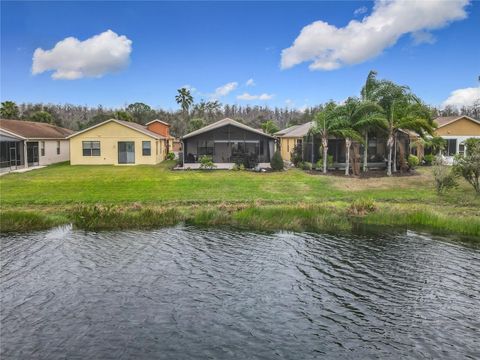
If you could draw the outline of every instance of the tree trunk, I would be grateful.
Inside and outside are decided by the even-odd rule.
[[[325,174],[327,173],[328,153],[327,155],[328,149],[328,138],[322,138],[323,154],[323,173]]]
[[[347,138],[345,139],[346,149],[346,164],[345,175],[347,176],[349,175],[350,159],[350,155],[351,139]]]
[[[392,175],[392,149],[394,141],[393,139],[393,135],[391,134],[390,133],[387,143],[387,145],[389,149],[388,160],[387,171],[387,175],[390,176]]]
[[[394,147],[393,164],[393,172],[397,172],[397,140],[396,133],[394,136]]]
[[[367,165],[368,159],[368,131],[366,131],[365,134],[365,143],[364,147],[363,172],[367,172],[368,170],[368,163]]]

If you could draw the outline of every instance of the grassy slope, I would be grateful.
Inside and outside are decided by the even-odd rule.
[[[156,166],[115,167],[111,166],[81,166],[55,165],[26,173],[5,175],[0,178],[1,204],[2,211],[41,209],[57,214],[79,203],[88,204],[112,204],[127,205],[134,202],[154,207],[160,207],[167,203],[172,206],[176,204],[188,204],[258,202],[293,206],[336,202],[341,207],[353,200],[367,197],[372,199],[385,209],[403,211],[415,209],[432,211],[442,216],[461,218],[473,218],[480,217],[480,200],[469,185],[462,181],[459,188],[439,198],[434,191],[430,168],[420,169],[418,176],[361,179],[313,175],[294,169],[279,173],[263,173],[220,171],[170,171],[171,162]]]

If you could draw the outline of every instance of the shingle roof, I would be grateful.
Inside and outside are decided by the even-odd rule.
[[[308,122],[304,124],[300,125],[293,126],[284,130],[283,129],[283,134],[280,134],[277,136],[282,137],[303,137],[307,135],[310,130],[314,126],[314,122],[312,121],[313,122]]]
[[[7,131],[26,139],[61,139],[66,138],[73,133],[73,131],[65,128],[60,127],[46,123],[18,120],[0,119],[0,128]]]
[[[301,125],[294,125],[279,131],[274,134],[276,136],[281,136],[285,134],[290,131],[291,131]]]
[[[127,127],[133,130],[138,131],[148,136],[152,137],[156,139],[164,139],[166,138],[158,134],[147,129],[146,126],[132,122],[125,121],[116,119],[110,119],[100,123],[92,126],[86,129],[77,132],[69,136],[69,138],[74,137],[85,132],[90,130],[101,126],[109,122],[115,122],[119,124]]]
[[[449,124],[460,119],[465,118],[477,123],[480,124],[480,122],[479,121],[468,116],[463,115],[461,116],[455,116],[439,117],[433,120],[438,124],[438,126],[439,128]]]
[[[181,138],[184,139],[198,135],[227,125],[230,125],[265,136],[267,137],[274,138],[274,137],[270,135],[246,125],[234,120],[229,118],[226,118],[221,120],[189,133]]]

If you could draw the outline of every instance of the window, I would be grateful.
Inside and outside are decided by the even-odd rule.
[[[302,146],[302,139],[297,139],[297,146]]]
[[[203,141],[203,140],[198,142],[198,151],[197,153],[199,156],[204,155],[213,155],[214,153],[214,142],[212,141]],[[240,145],[243,146],[243,143]],[[242,150],[243,152],[243,148],[242,146]]]
[[[290,152],[290,139],[287,139],[287,152]]]
[[[463,156],[465,153],[465,145],[464,143],[460,143],[459,146],[459,154]]]
[[[158,156],[159,152],[159,141],[156,141],[156,153]]]
[[[41,150],[41,156],[45,156],[45,142],[43,141],[40,142]]]
[[[151,142],[149,141],[142,141],[142,155],[145,156],[150,156],[151,154]]]
[[[453,156],[457,153],[456,152],[457,139],[447,139],[446,154],[448,156]]]
[[[60,155],[60,141],[57,141],[57,155]]]
[[[100,141],[84,141],[82,142],[83,152],[83,156],[100,156]]]

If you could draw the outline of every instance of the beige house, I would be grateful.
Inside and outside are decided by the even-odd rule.
[[[0,171],[5,172],[29,167],[42,166],[60,162],[68,161],[70,156],[69,151],[69,140],[66,138],[73,133],[73,131],[50,124],[20,120],[0,119]]]
[[[110,119],[69,136],[70,142],[70,161],[71,165],[124,165],[147,164],[153,165],[159,163],[165,159],[170,145],[171,138],[160,133],[166,134],[160,125],[165,123],[158,121],[153,121],[146,125],[114,119]]]
[[[283,159],[287,161],[291,161],[291,154],[295,147],[298,145],[302,146],[302,143],[307,135],[314,124],[313,122],[309,122],[304,124],[291,126],[274,134],[279,140],[279,145],[281,154]]]

